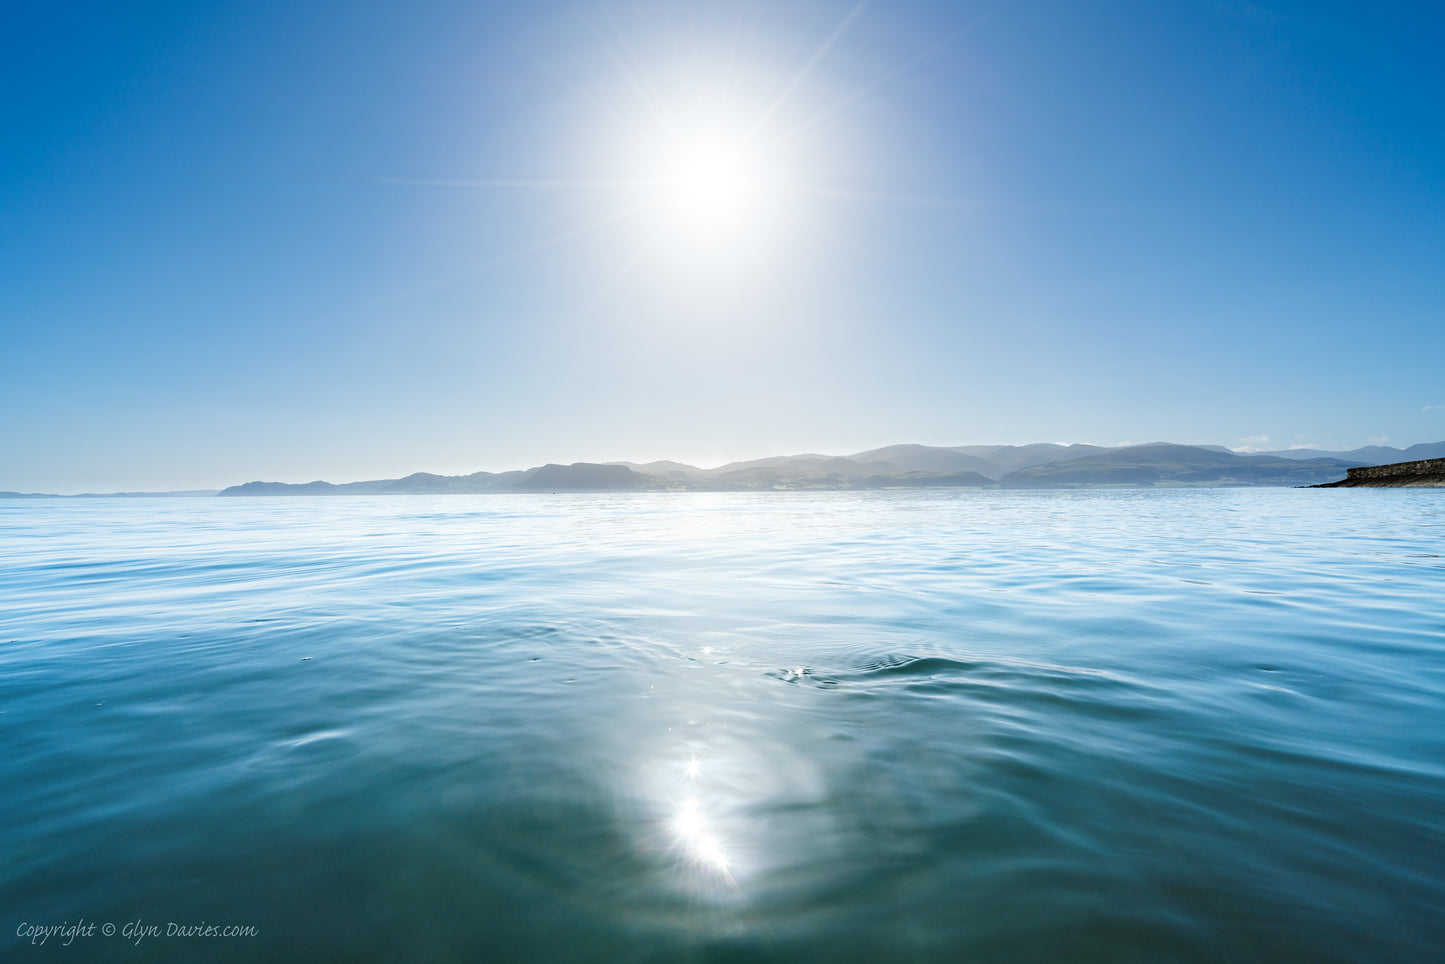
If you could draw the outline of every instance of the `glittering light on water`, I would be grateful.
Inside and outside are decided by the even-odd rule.
[[[707,823],[696,797],[690,796],[684,800],[674,821],[674,829],[688,855],[697,862],[725,872],[727,868],[727,860],[718,838],[707,830]]]

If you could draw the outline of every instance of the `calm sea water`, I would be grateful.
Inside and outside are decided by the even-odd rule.
[[[1445,931],[1445,490],[1235,490],[22,501],[0,504],[0,958],[27,959],[674,960],[1440,960]],[[95,922],[96,931],[33,943],[25,928]],[[254,927],[248,937],[171,937],[168,928]]]

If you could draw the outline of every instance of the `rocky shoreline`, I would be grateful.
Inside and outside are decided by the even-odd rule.
[[[1438,458],[1347,469],[1347,479],[1310,486],[1315,488],[1338,487],[1445,487],[1445,458]]]

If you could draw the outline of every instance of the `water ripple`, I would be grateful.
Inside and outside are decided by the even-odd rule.
[[[9,819],[0,900],[19,919],[236,919],[262,929],[248,957],[678,959],[1252,959],[1430,959],[1445,941],[1438,909],[1444,902],[1445,722],[1445,503],[1433,493],[1213,490],[1181,492],[720,494],[236,500],[73,500],[0,505],[0,809]]]

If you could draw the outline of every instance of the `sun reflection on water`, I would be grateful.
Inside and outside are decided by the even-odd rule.
[[[626,790],[636,809],[635,843],[660,906],[690,908],[688,914],[720,915],[712,924],[744,927],[759,897],[787,890],[822,864],[837,837],[824,754],[801,751],[798,726],[760,725],[752,707],[727,704],[732,682],[740,675],[756,676],[755,669],[696,659],[700,646],[678,664],[681,671],[671,699],[646,721],[651,732],[628,746],[633,778]],[[815,692],[776,686],[771,709],[811,700]]]
[[[673,827],[687,854],[694,861],[725,873],[727,869],[727,860],[717,836],[708,831],[708,823],[695,796],[689,796],[684,800],[674,821]]]
[[[690,862],[728,876],[728,861],[719,837],[701,803],[696,786],[702,771],[702,760],[696,755],[691,755],[683,766],[683,779],[694,785],[676,806],[671,825],[675,843]]]

